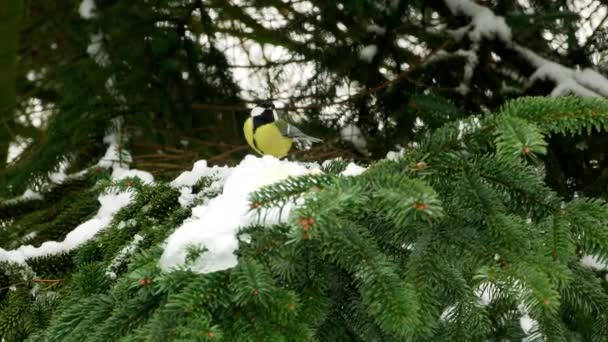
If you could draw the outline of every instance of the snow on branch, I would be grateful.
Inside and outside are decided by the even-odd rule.
[[[532,83],[537,80],[550,80],[556,84],[550,96],[558,96],[574,94],[586,97],[608,97],[608,79],[599,73],[591,69],[576,70],[548,60],[540,56],[531,50],[512,41],[512,32],[503,17],[497,15],[491,10],[470,0],[445,0],[446,5],[454,15],[464,15],[471,18],[471,23],[458,29],[450,31],[451,35],[457,40],[461,40],[466,34],[473,43],[471,49],[467,52],[477,55],[480,41],[485,38],[502,40],[510,48],[517,52],[533,66],[537,69],[530,77],[529,81]],[[469,56],[465,65],[465,77],[457,89],[461,92],[466,93],[477,59]]]
[[[186,268],[196,273],[209,273],[228,269],[237,265],[238,259],[235,253],[241,242],[248,243],[247,238],[238,235],[241,229],[252,225],[267,226],[287,222],[292,209],[301,204],[296,201],[287,203],[282,207],[267,208],[262,212],[253,211],[249,201],[250,194],[260,188],[292,177],[310,174],[321,173],[320,166],[316,163],[301,163],[277,159],[270,156],[257,157],[249,154],[235,168],[209,168],[205,161],[196,162],[192,170],[183,173],[170,184],[179,188],[192,186],[199,177],[216,174],[223,178],[218,184],[222,186],[220,194],[192,208],[192,215],[167,238],[163,253],[159,261],[160,270],[168,272],[178,269]],[[350,163],[340,175],[345,176],[355,176],[365,171],[363,167]],[[189,260],[189,255],[192,251],[196,252],[194,260]]]
[[[592,90],[587,88],[576,80],[582,80],[588,84],[594,83],[585,81],[586,76],[582,72],[574,70],[557,63],[548,60],[538,55],[526,48],[516,44],[513,49],[530,62],[533,66],[537,68],[535,72],[530,76],[530,84],[537,80],[550,80],[556,83],[556,86],[550,95],[555,96],[560,96],[572,93],[583,96],[590,97],[599,97],[600,95]],[[604,82],[607,82],[604,78]]]
[[[462,34],[468,31],[468,35],[471,40],[478,43],[482,38],[492,39],[497,38],[505,42],[511,42],[512,38],[511,30],[503,17],[495,15],[489,8],[480,5],[469,0],[444,0],[447,6],[454,15],[462,14],[472,18],[472,22],[468,25],[456,31]]]
[[[26,264],[27,260],[33,258],[62,254],[78,248],[110,225],[116,213],[131,203],[134,197],[134,192],[130,189],[122,192],[112,191],[100,194],[98,198],[100,206],[96,214],[76,227],[66,235],[63,241],[46,241],[39,246],[23,245],[13,250],[6,250],[0,247],[0,262],[4,261],[21,264]],[[105,154],[96,165],[103,168],[112,168],[112,180],[119,180],[129,177],[137,177],[146,183],[152,183],[155,179],[149,172],[128,168],[132,159],[130,153],[121,147],[125,139],[120,133],[122,120],[114,120],[112,124],[116,131],[107,134],[104,138],[104,142],[109,145]],[[72,176],[64,174],[66,165],[60,167],[59,172],[52,177],[59,183]],[[27,191],[20,199],[38,198],[39,194]],[[74,175],[79,176],[83,174],[85,170]]]

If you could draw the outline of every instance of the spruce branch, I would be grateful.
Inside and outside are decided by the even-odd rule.
[[[263,208],[279,207],[284,205],[290,201],[303,194],[312,191],[319,191],[335,182],[335,176],[322,174],[316,175],[307,175],[296,177],[290,177],[283,181],[263,187],[250,195],[249,201],[252,209]]]

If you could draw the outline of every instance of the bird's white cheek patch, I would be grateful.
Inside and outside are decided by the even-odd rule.
[[[254,117],[261,115],[265,110],[264,108],[259,107],[255,107],[251,112],[251,116]]]

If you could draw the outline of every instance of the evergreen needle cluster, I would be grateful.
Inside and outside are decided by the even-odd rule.
[[[401,158],[374,163],[360,176],[339,176],[346,163],[336,160],[324,166],[325,173],[295,177],[265,187],[250,195],[251,208],[262,216],[266,209],[298,201],[287,222],[268,227],[243,227],[236,268],[201,275],[185,268],[163,273],[158,264],[165,240],[190,214],[192,206],[180,207],[178,191],[161,182],[146,185],[135,178],[111,182],[107,173],[93,170],[83,176],[47,190],[43,198],[0,204],[1,246],[8,250],[22,243],[38,244],[49,239],[58,239],[97,209],[93,200],[100,191],[134,190],[134,201],[115,215],[111,226],[80,247],[67,253],[31,259],[26,264],[0,263],[0,337],[7,341],[472,341],[477,340],[604,341],[608,338],[608,295],[605,277],[608,259],[608,210],[603,200],[583,197],[562,198],[544,183],[543,162],[548,136],[559,133],[578,134],[605,127],[608,122],[608,101],[567,97],[558,99],[525,98],[507,103],[497,114],[447,124],[425,135],[417,147],[406,150]],[[212,198],[216,193],[204,193],[210,182],[202,178],[195,190]],[[190,249],[189,261],[196,259],[204,250]],[[581,258],[591,258],[596,264],[581,262]]]

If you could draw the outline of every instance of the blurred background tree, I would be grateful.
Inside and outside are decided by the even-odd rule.
[[[274,99],[284,115],[303,126],[312,134],[324,138],[325,143],[294,155],[298,160],[315,160],[340,156],[366,161],[383,157],[388,151],[409,145],[428,130],[469,113],[492,111],[509,99],[525,95],[562,95],[573,92],[585,95],[608,95],[606,90],[579,83],[563,83],[564,67],[573,72],[590,67],[605,72],[607,5],[599,1],[575,0],[535,1],[464,1],[470,8],[459,8],[461,1],[281,0],[147,0],[131,1],[99,0],[44,2],[25,0],[23,7],[15,0],[0,13],[2,47],[0,68],[2,119],[0,130],[0,184],[5,196],[18,194],[67,160],[74,171],[90,164],[104,151],[102,137],[112,117],[124,117],[136,168],[146,169],[161,177],[169,177],[201,158],[217,164],[233,164],[250,152],[241,135],[241,125],[252,105],[261,100]],[[602,196],[606,187],[604,138],[602,134],[573,138],[554,136],[547,162],[547,179],[562,195],[572,196],[576,190]],[[16,69],[12,57],[16,30],[20,32]],[[14,102],[12,81],[16,79],[16,110],[11,110]]]

